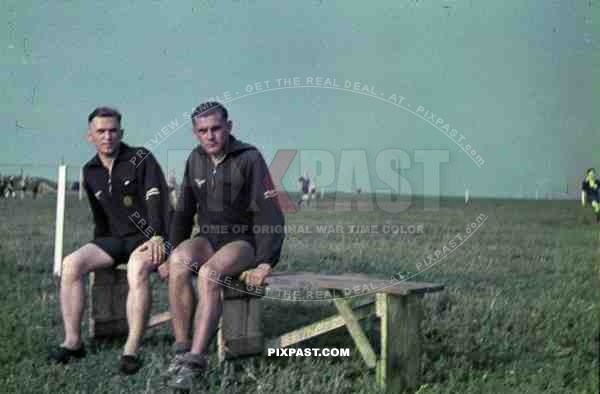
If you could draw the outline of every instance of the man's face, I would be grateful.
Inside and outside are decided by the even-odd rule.
[[[219,111],[202,116],[196,117],[193,123],[193,131],[207,153],[211,155],[215,155],[222,152],[227,141],[228,140],[231,128],[231,121],[225,121]]]
[[[592,179],[595,178],[595,172],[593,171],[589,171],[587,175],[588,179]]]
[[[95,117],[89,124],[88,137],[89,141],[95,145],[98,153],[110,156],[116,152],[119,146],[123,133],[120,127],[120,125],[116,118],[112,117]]]

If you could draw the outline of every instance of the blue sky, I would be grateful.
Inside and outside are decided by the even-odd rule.
[[[368,170],[355,180],[360,186],[378,189],[393,181],[377,177],[376,155],[385,148],[407,151],[411,167],[401,170],[416,194],[425,190],[424,164],[415,162],[415,150],[448,150],[448,162],[441,165],[440,189],[444,194],[462,193],[464,183],[471,184],[472,194],[505,196],[534,191],[536,181],[549,190],[562,191],[568,182],[574,188],[585,167],[600,166],[596,111],[592,108],[598,93],[598,5],[569,1],[379,1],[376,6],[364,2],[332,1],[224,1],[134,2],[99,6],[88,2],[6,1],[0,7],[4,32],[0,37],[1,68],[0,125],[9,142],[0,147],[1,163],[55,163],[61,159],[78,166],[94,153],[84,138],[87,114],[97,105],[111,104],[123,111],[127,143],[144,146],[174,120],[184,125],[183,113],[211,96],[244,96],[247,86],[263,82],[263,91],[228,102],[236,136],[261,148],[269,162],[280,149],[330,151],[335,159],[335,181],[327,188],[352,189],[352,167],[339,165],[343,150],[364,149]],[[169,135],[154,151],[166,171],[173,167],[179,174],[187,152],[195,146],[188,123]],[[275,90],[276,80],[296,77],[306,86],[306,77],[336,79],[338,86],[347,81],[368,86],[374,94],[303,86]],[[419,105],[456,130],[485,163],[479,167],[456,141],[415,113]],[[299,153],[284,178],[286,187],[293,188],[300,172]],[[404,97],[404,109],[392,104],[388,99],[393,94]],[[29,171],[52,176],[56,170],[48,168]],[[1,173],[16,171],[0,165]]]

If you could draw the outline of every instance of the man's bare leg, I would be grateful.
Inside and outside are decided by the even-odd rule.
[[[140,246],[131,255],[127,265],[128,293],[126,307],[127,319],[129,328],[127,340],[122,354],[135,356],[140,344],[147,322],[151,306],[150,275],[154,267],[150,249],[144,252],[139,251]]]
[[[227,276],[234,277],[246,270],[255,266],[255,258],[253,245],[245,241],[234,241],[224,246],[211,257],[201,269],[198,280],[199,303],[196,310],[193,341],[191,350],[191,354],[206,354],[209,346],[216,332],[222,312],[222,303],[221,294],[222,282]]]
[[[169,303],[175,340],[177,344],[191,344],[191,330],[192,318],[195,307],[193,288],[191,283],[191,279],[194,272],[198,272],[200,266],[206,262],[215,252],[207,239],[200,237],[185,241],[177,247],[169,259]]]
[[[76,349],[80,347],[81,343],[81,321],[84,308],[85,295],[84,292],[84,275],[99,268],[110,267],[113,263],[113,258],[100,248],[94,244],[88,243],[63,259],[63,269],[61,277],[60,300],[65,333],[65,339],[62,346],[68,349]]]

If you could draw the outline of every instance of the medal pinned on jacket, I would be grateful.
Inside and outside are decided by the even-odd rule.
[[[128,191],[131,181],[130,179],[125,179],[123,182],[123,189],[125,193],[124,194],[122,201],[124,206],[130,209],[133,205],[134,201],[133,195],[129,194]]]
[[[133,205],[133,197],[129,195],[125,195],[123,198],[123,205],[128,208],[132,207]]]

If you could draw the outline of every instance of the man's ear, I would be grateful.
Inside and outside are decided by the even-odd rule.
[[[192,131],[192,135],[201,143],[202,141],[199,133],[193,128]]]
[[[85,133],[86,134],[86,138],[88,142],[93,144],[94,142],[92,138],[92,132],[89,128]]]
[[[124,134],[125,130],[121,128],[119,132],[119,139],[122,139]]]

